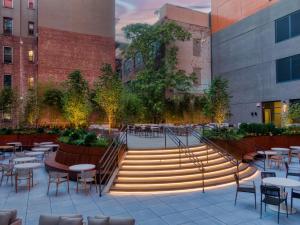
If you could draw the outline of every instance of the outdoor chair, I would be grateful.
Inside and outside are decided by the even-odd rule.
[[[6,183],[8,183],[9,177],[11,181],[11,185],[13,185],[13,176],[15,175],[14,172],[14,165],[12,164],[0,164],[1,177],[0,186],[2,185],[3,179],[5,176],[6,178]]]
[[[281,166],[284,160],[284,157],[281,155],[272,155],[269,160],[270,164],[271,167],[273,163],[279,168],[281,168]]]
[[[262,205],[264,202],[265,206],[265,212],[266,210],[266,205],[269,205],[278,206],[278,211],[277,215],[278,225],[279,223],[280,211],[280,207],[281,203],[285,203],[286,209],[287,207],[287,198],[288,194],[286,193],[285,192],[282,196],[280,190],[280,188],[279,187],[271,186],[261,185],[261,195],[260,214],[260,218],[262,218]],[[286,211],[286,215],[288,218],[288,211]]]
[[[300,189],[292,189],[291,192],[291,208],[293,208],[293,199],[295,198],[300,199]]]
[[[266,172],[262,171],[261,174],[261,182],[263,185],[263,179],[270,177],[276,177],[276,173],[274,172]]]
[[[124,218],[112,217],[100,216],[96,216],[94,217],[88,217],[87,219],[88,223],[87,225],[101,224],[114,225],[135,225],[135,220],[132,218]]]
[[[238,175],[235,172],[234,176],[237,187],[236,191],[235,200],[235,205],[236,205],[238,194],[238,192],[249,193],[250,193],[254,194],[255,206],[256,209],[256,188],[255,183],[254,181],[246,183],[247,184],[240,184]]]
[[[90,171],[85,171],[77,175],[77,186],[76,191],[78,192],[79,187],[79,183],[83,184],[85,192],[86,191],[88,190],[87,187],[88,183],[90,186],[90,191],[92,187],[92,183],[95,183],[96,191],[97,192],[98,192],[97,181],[97,172],[96,170],[92,170]]]
[[[291,164],[292,160],[292,158],[298,158],[298,153],[293,152],[293,151],[291,148],[288,153],[288,163]]]
[[[15,190],[17,194],[18,190],[19,181],[23,181],[23,180],[27,181],[27,187],[30,192],[31,186],[32,184],[33,186],[33,174],[31,170],[29,169],[18,169],[17,171],[16,169],[15,176]]]
[[[4,209],[0,209],[0,224],[3,225],[22,225],[22,220],[18,218],[17,217],[17,210],[13,209],[13,210]]]
[[[57,184],[56,185],[56,196],[58,195],[58,191],[59,185],[63,183],[67,183],[67,189],[69,194],[69,175],[70,174],[56,171],[50,171],[49,174],[48,181],[48,185],[47,194],[49,194],[49,191],[51,183]]]
[[[41,215],[39,219],[39,225],[71,225],[69,224],[76,225],[83,225],[83,219],[82,215],[63,215],[59,216],[51,215]]]
[[[293,176],[300,177],[300,170],[296,168],[290,168],[287,162],[283,163],[285,164],[286,170],[286,178],[289,176]]]

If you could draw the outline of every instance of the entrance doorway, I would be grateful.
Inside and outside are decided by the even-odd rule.
[[[277,127],[281,127],[282,119],[282,102],[280,101],[275,101],[271,102],[266,102],[262,103],[263,117],[263,121],[265,124],[272,123]]]

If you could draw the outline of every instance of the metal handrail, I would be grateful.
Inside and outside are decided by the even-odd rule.
[[[235,166],[236,166],[237,172],[238,174],[239,172],[239,167],[240,163],[238,159],[237,159],[231,154],[226,150],[209,139],[205,137],[198,132],[194,129],[191,127],[187,127],[187,128],[191,133],[192,136],[198,139],[200,143],[204,143],[209,146],[213,148],[219,154],[223,157],[227,159],[229,162]],[[208,158],[208,154],[207,152],[207,156]]]
[[[118,168],[119,164],[118,159],[120,152],[123,148],[125,144],[125,150],[127,150],[127,125],[124,130],[124,126],[120,131],[120,134],[116,137],[113,140],[102,157],[99,162],[99,194],[100,198],[104,189],[102,186],[106,186],[111,178],[116,168]]]
[[[204,166],[202,161],[191,151],[190,151],[189,147],[184,144],[177,136],[169,127],[164,127],[165,139],[165,149],[166,147],[166,138],[167,136],[175,143],[179,150],[179,155],[180,165],[181,167],[181,155],[182,151],[186,156],[188,156],[191,161],[197,166],[199,170],[202,174],[202,188],[203,194],[205,191],[205,185],[204,181],[205,175],[204,177],[205,171]]]

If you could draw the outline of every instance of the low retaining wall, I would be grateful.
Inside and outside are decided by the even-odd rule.
[[[48,141],[55,142],[57,141],[58,137],[57,135],[49,134],[13,134],[11,135],[0,135],[0,145],[6,145],[6,143],[13,142],[20,142],[26,147],[32,147],[34,142],[44,142]]]

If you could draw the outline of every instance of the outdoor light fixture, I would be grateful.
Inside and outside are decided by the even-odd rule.
[[[286,102],[287,101],[283,101],[283,112],[286,113],[287,112],[287,108],[288,106]]]
[[[258,108],[260,108],[261,107],[261,103],[257,103],[256,106]]]

